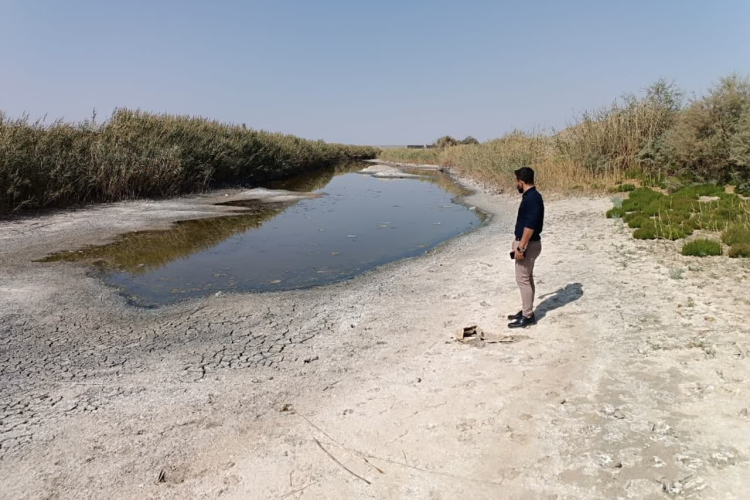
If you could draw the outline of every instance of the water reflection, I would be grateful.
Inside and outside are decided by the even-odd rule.
[[[236,215],[204,219],[181,221],[177,222],[168,230],[139,231],[124,234],[112,244],[101,246],[92,246],[78,251],[56,253],[42,260],[45,262],[60,261],[89,261],[98,266],[135,275],[139,275],[160,268],[175,260],[184,258],[215,246],[235,235],[260,227],[262,223],[283,211],[286,206],[267,204],[254,201],[242,205],[248,209]]]
[[[345,174],[358,172],[366,166],[360,163],[353,163],[351,164],[342,164],[332,168],[312,171],[307,173],[284,179],[267,183],[264,187],[271,189],[278,189],[299,192],[312,192],[320,190],[330,183],[334,177]]]

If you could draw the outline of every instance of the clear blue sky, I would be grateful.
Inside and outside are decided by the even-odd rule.
[[[170,113],[195,114],[315,139],[364,144],[424,143],[445,134],[462,137],[470,134],[483,141],[515,128],[562,127],[585,108],[610,102],[624,92],[637,91],[662,76],[690,91],[701,91],[730,72],[750,73],[750,0],[706,1],[538,1],[316,0],[218,1],[0,0],[0,107],[14,117],[26,112],[35,117],[82,119],[95,107],[103,118],[118,106]]]

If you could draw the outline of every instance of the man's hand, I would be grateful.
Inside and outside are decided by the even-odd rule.
[[[524,252],[518,250],[523,247],[525,252],[529,243],[533,235],[534,231],[533,229],[526,227],[523,232],[522,238],[520,240],[516,249],[516,253],[515,254],[516,260],[524,260]]]

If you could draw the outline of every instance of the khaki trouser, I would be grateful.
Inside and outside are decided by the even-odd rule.
[[[515,269],[516,281],[520,291],[522,302],[522,312],[525,317],[531,317],[533,314],[533,307],[535,292],[535,285],[533,273],[535,262],[541,252],[542,248],[541,241],[529,241],[523,260],[515,260]],[[520,242],[516,239],[512,246],[512,250],[516,250]]]

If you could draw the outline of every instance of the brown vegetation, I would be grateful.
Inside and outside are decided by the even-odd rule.
[[[376,157],[377,148],[330,144],[281,134],[249,129],[242,125],[232,125],[197,117],[163,115],[119,109],[105,123],[97,123],[94,119],[76,123],[57,121],[51,124],[32,122],[26,117],[12,120],[0,111],[0,215],[22,210],[65,206],[140,197],[167,196],[203,190],[220,185],[249,183],[283,177],[343,162]]]
[[[381,152],[380,158],[389,161],[439,164],[452,167],[460,173],[500,188],[513,187],[512,171],[521,166],[531,166],[537,171],[540,184],[549,189],[601,189],[612,186],[628,178],[638,179],[643,185],[656,185],[667,188],[697,182],[735,183],[740,193],[750,191],[750,80],[733,75],[722,79],[704,95],[685,102],[682,92],[669,82],[658,81],[641,96],[627,95],[610,106],[583,113],[573,125],[557,133],[549,134],[514,131],[500,138],[476,145],[449,145],[438,150],[412,151],[393,149]]]

